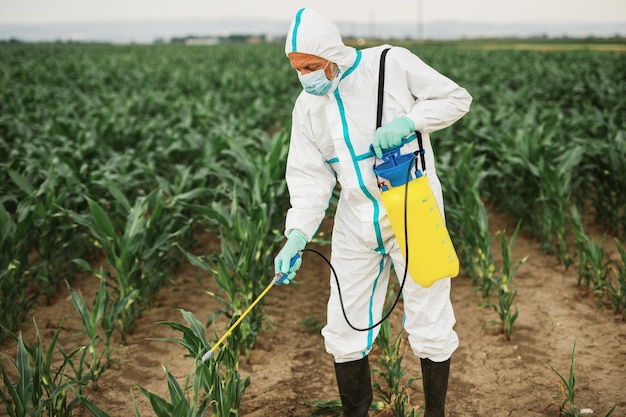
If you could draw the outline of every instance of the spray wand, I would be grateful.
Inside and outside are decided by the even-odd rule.
[[[277,272],[270,283],[264,290],[243,313],[238,319],[226,332],[211,348],[211,349],[204,354],[202,358],[203,363],[209,360],[217,349],[256,305],[269,291],[274,285],[280,285],[288,276],[288,274]],[[297,260],[302,256],[298,254],[292,258],[290,262],[290,266],[293,266]]]

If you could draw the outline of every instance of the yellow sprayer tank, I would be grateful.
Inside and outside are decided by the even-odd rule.
[[[376,173],[389,181],[381,183],[381,198],[387,212],[395,235],[403,254],[406,259],[406,245],[405,232],[408,237],[409,248],[407,265],[409,272],[413,280],[424,287],[429,287],[437,280],[448,277],[456,277],[459,272],[459,260],[440,211],[438,205],[427,178],[417,168],[415,175],[409,176],[409,181],[405,184],[407,177],[407,172],[414,161],[414,155],[404,155],[391,162],[392,166],[388,165],[389,161],[375,168]],[[407,227],[405,228],[405,206]]]

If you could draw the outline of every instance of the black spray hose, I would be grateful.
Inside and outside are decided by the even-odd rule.
[[[408,273],[409,253],[408,230],[407,224],[408,200],[408,184],[410,176],[410,172],[414,161],[416,161],[416,156],[414,156],[409,165],[406,176],[404,194],[404,228],[405,250],[405,268],[400,288],[398,293],[391,307],[385,316],[380,319],[377,323],[365,328],[358,328],[351,323],[347,316],[345,309],[341,292],[339,280],[336,271],[328,258],[320,252],[314,249],[305,248],[303,251],[312,252],[320,256],[329,266],[336,281],[340,303],[343,315],[347,323],[353,330],[362,332],[371,330],[382,324],[386,320],[387,320],[395,308],[402,294]]]

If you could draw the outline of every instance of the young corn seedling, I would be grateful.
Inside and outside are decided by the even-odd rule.
[[[91,382],[94,389],[97,389],[98,380],[110,364],[112,351],[111,338],[114,331],[118,312],[115,308],[115,304],[111,300],[104,279],[100,279],[100,284],[94,300],[92,310],[90,311],[82,295],[76,292],[67,284],[74,306],[81,317],[83,324],[83,331],[90,340],[84,348],[78,365],[74,370],[81,380],[83,376]]]
[[[125,223],[117,228],[102,206],[92,199],[86,196],[91,214],[81,215],[70,211],[70,215],[78,224],[88,227],[105,253],[107,262],[114,271],[116,301],[120,306],[117,327],[123,339],[143,310],[147,309],[153,296],[169,277],[169,269],[174,266],[169,259],[170,252],[174,249],[175,238],[186,230],[186,226],[179,225],[174,214],[167,212],[161,191],[156,190],[144,198],[139,198],[132,208],[121,193],[112,188],[111,191],[123,207],[126,214]]]
[[[606,141],[586,141],[589,159],[595,162],[588,167],[589,172],[587,178],[593,178],[593,184],[592,203],[594,207],[596,221],[605,227],[607,231],[623,238],[626,234],[626,181],[622,175],[626,170],[626,138],[622,129],[618,129],[613,135],[605,134]]]
[[[526,262],[527,256],[520,260],[512,269],[512,259],[511,257],[516,238],[520,229],[521,222],[519,222],[507,245],[506,233],[502,233],[501,244],[503,264],[498,295],[499,306],[498,311],[500,318],[502,328],[507,340],[510,340],[514,323],[518,316],[518,311],[516,306],[514,314],[512,311],[513,303],[518,290],[511,288],[511,282],[521,266]]]
[[[551,163],[546,163],[541,166],[542,170],[539,177],[539,196],[536,202],[538,206],[538,212],[542,214],[539,223],[539,234],[543,241],[542,249],[547,252],[555,253],[558,259],[567,269],[573,262],[570,252],[569,246],[566,241],[566,235],[568,231],[567,209],[570,205],[572,176],[575,169],[582,159],[584,150],[579,146],[572,147],[561,153],[560,144],[549,144],[550,151],[556,155]]]
[[[480,196],[480,186],[482,182],[488,175],[484,167],[485,159],[484,155],[477,155],[474,146],[467,146],[459,158],[453,158],[453,154],[445,154],[441,163],[450,174],[442,177],[442,186],[446,191],[447,195],[446,214],[446,222],[452,238],[458,250],[462,268],[476,286],[476,292],[480,291],[487,300],[490,296],[495,285],[494,274],[495,270],[491,253],[491,241],[488,230],[488,215]],[[450,160],[454,160],[453,166]]]
[[[497,284],[496,271],[494,260],[491,250],[492,246],[492,239],[489,235],[488,226],[488,213],[483,204],[478,205],[478,213],[476,217],[476,233],[474,237],[475,244],[472,261],[475,280],[478,284],[477,290],[480,291],[483,300],[488,303]]]
[[[404,354],[403,350],[405,349],[403,337],[404,332],[403,328],[392,341],[392,331],[390,321],[386,320],[381,324],[379,334],[376,340],[378,346],[380,350],[380,355],[378,359],[378,363],[382,368],[382,370],[372,370],[372,373],[380,376],[387,386],[385,387],[374,381],[373,387],[383,401],[384,409],[398,417],[414,417],[420,415],[415,407],[411,406],[408,390],[414,381],[419,380],[419,377],[410,378],[406,384],[402,380],[405,376],[407,371],[401,367]]]
[[[64,279],[71,279],[74,272],[73,265],[68,261],[73,257],[87,253],[85,242],[84,236],[76,232],[73,222],[63,214],[63,207],[69,198],[70,190],[80,190],[85,188],[70,175],[64,179],[56,169],[64,164],[57,158],[52,158],[44,178],[39,185],[35,185],[24,176],[10,169],[9,174],[20,190],[19,201],[17,208],[17,217],[30,226],[28,230],[30,235],[37,237],[32,239],[32,249],[36,255],[31,261],[31,274],[33,282],[36,286],[37,293],[44,295],[47,303]]]
[[[28,259],[30,236],[29,229],[33,223],[27,219],[22,220],[14,218],[0,202],[0,332],[0,340],[5,336],[5,330],[14,331],[19,327],[36,301],[36,294],[28,295],[25,290],[31,282]]]
[[[225,295],[217,294],[218,299],[225,303],[225,308],[219,312],[230,317],[241,315],[248,308],[273,277],[272,256],[275,252],[274,246],[266,243],[267,237],[271,232],[267,218],[269,204],[254,204],[243,210],[237,192],[234,192],[229,209],[215,201],[211,207],[197,208],[205,214],[208,223],[218,223],[222,253],[203,256],[196,256],[180,248],[191,263],[209,271]],[[262,308],[254,308],[236,331],[241,334],[242,348],[247,355],[251,351],[264,320]]]
[[[585,288],[591,288],[598,298],[598,303],[602,306],[604,297],[607,293],[611,293],[611,285],[609,281],[610,267],[611,261],[605,259],[605,251],[603,243],[603,237],[596,241],[585,234],[583,228],[579,213],[575,206],[572,206],[572,221],[578,256],[578,285],[583,284]]]
[[[576,380],[574,370],[574,360],[575,356],[576,340],[575,341],[572,349],[569,373],[567,378],[561,374],[548,362],[548,365],[558,378],[558,384],[561,394],[561,399],[559,405],[560,414],[564,417],[581,417],[581,412],[576,403]],[[614,405],[605,415],[605,417],[609,417],[613,412],[617,405]],[[568,412],[565,408],[569,408]]]
[[[498,304],[490,304],[493,309],[498,313],[500,320],[500,327],[507,340],[511,339],[514,323],[518,317],[518,308],[513,304],[518,290],[512,288],[511,284],[514,276],[516,275],[519,269],[525,262],[527,258],[526,256],[513,267],[511,257],[516,238],[520,229],[521,222],[519,222],[508,244],[506,234],[503,230],[501,234],[501,247],[503,263],[500,276],[498,278],[499,285],[498,290]],[[486,325],[496,324],[496,321],[489,321]]]
[[[559,379],[558,383],[561,393],[561,400],[559,406],[560,414],[565,417],[578,417],[580,413],[577,407],[575,399],[575,385],[576,381],[574,371],[574,360],[576,341],[575,341],[572,349],[569,373],[569,376],[566,378],[562,375],[549,363],[547,364],[557,376]],[[566,407],[569,403],[570,411],[565,411]]]
[[[4,388],[0,390],[0,398],[4,404],[10,417],[54,417],[70,417],[75,407],[81,403],[96,415],[102,411],[82,395],[83,387],[89,382],[84,379],[80,379],[71,372],[75,358],[79,354],[80,348],[66,354],[57,343],[60,327],[55,332],[47,348],[43,346],[38,329],[35,322],[36,343],[31,345],[24,342],[21,333],[17,336],[9,331],[9,335],[17,341],[17,353],[15,361],[4,354],[1,354],[10,361],[18,375],[18,381],[12,382],[3,360],[1,364]],[[57,351],[62,355],[63,359],[58,367],[52,366],[59,361],[53,357]]]
[[[235,346],[234,350],[230,344],[228,348],[221,348],[218,354],[205,363],[200,360],[209,347],[202,324],[188,311],[180,310],[188,326],[177,322],[159,322],[183,333],[182,338],[163,338],[155,340],[171,341],[175,342],[187,349],[187,356],[195,359],[196,368],[192,378],[189,374],[182,390],[166,369],[170,391],[170,403],[143,389],[144,394],[148,396],[158,417],[165,416],[171,417],[184,416],[201,416],[200,412],[210,407],[213,417],[233,417],[238,416],[238,409],[245,390],[250,385],[250,377],[242,380],[238,370],[239,349]],[[192,390],[191,402],[185,399],[185,392]],[[179,414],[177,410],[188,410],[188,414]]]
[[[614,262],[614,269],[617,283],[614,285],[610,285],[610,297],[614,312],[617,314],[621,313],[626,318],[626,250],[619,240],[616,237],[615,241],[616,247],[622,259]]]
[[[190,400],[188,397],[190,375],[188,375],[182,388],[168,369],[164,366],[164,371],[166,375],[169,395],[169,401],[153,393],[147,389],[141,386],[139,387],[141,391],[149,400],[156,417],[202,417],[206,416],[209,409],[211,399],[208,397],[201,398],[202,394],[199,384],[193,384],[193,390]],[[142,417],[135,402],[134,408],[136,417]]]

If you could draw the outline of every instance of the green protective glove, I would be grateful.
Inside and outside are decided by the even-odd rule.
[[[302,261],[301,257],[296,260],[293,265],[290,265],[292,259],[304,249],[307,243],[306,237],[300,232],[296,230],[290,231],[290,233],[286,242],[274,260],[275,272],[277,274],[287,274],[288,276],[281,283],[287,284],[295,277],[296,271],[300,268]]]
[[[378,158],[382,158],[383,150],[395,148],[401,144],[403,138],[415,130],[414,122],[406,116],[401,116],[401,117],[388,124],[384,125],[377,129],[374,135],[373,146],[374,152]]]

